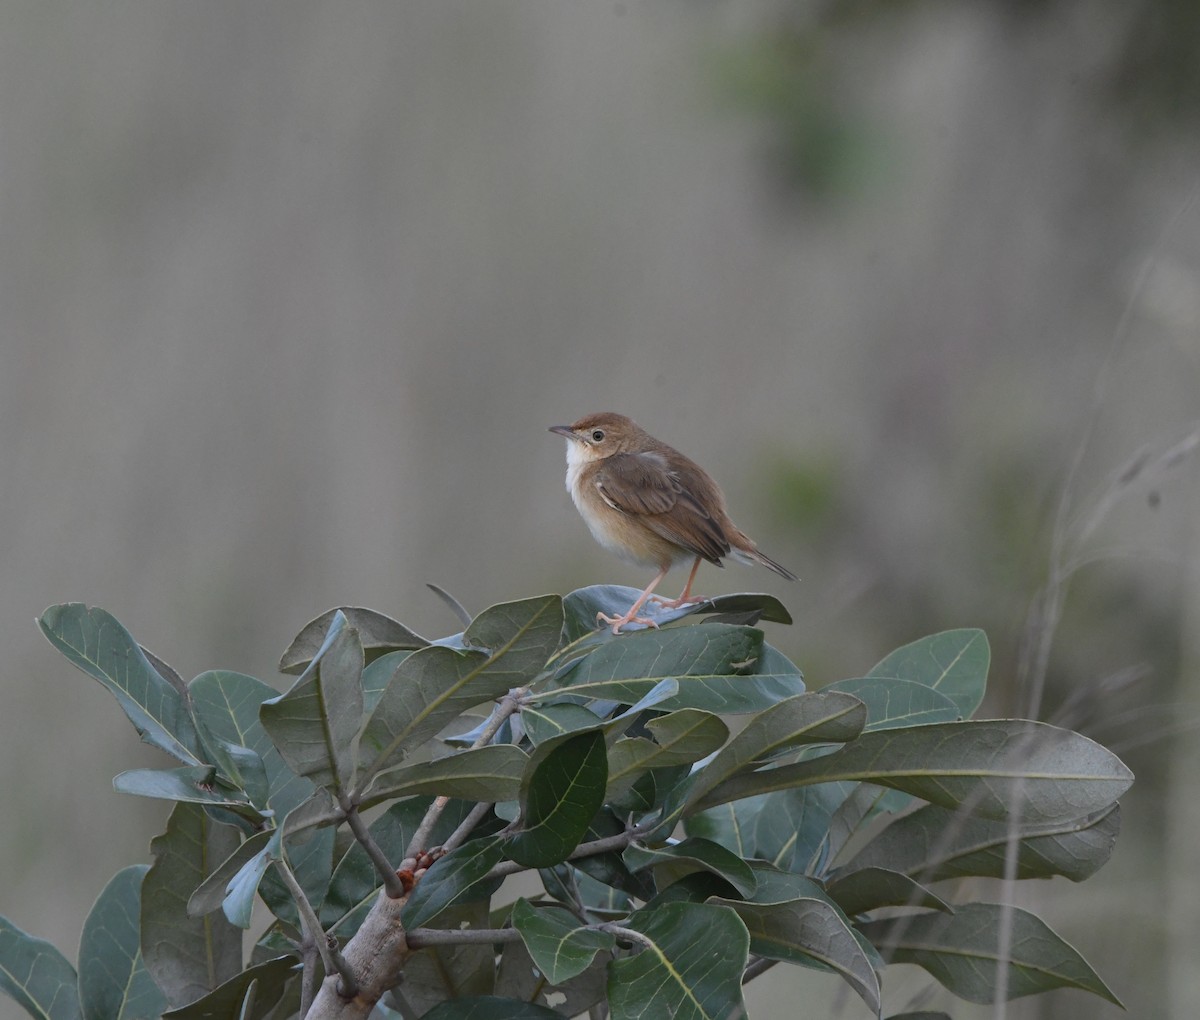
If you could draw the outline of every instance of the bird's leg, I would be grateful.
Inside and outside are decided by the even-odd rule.
[[[667,610],[690,604],[706,601],[704,597],[691,596],[690,591],[700,565],[702,558],[697,556],[682,593],[677,599],[669,600],[656,596],[653,600]]]
[[[657,628],[658,624],[654,620],[636,615],[648,599],[655,588],[665,578],[670,566],[669,562],[667,566],[663,567],[626,613],[619,617],[611,617],[602,612],[597,613],[597,620],[611,625],[613,634],[618,634],[622,626],[631,623],[645,624]]]

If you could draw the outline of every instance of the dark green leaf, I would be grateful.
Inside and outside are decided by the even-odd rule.
[[[815,782],[855,780],[885,785],[950,808],[967,802],[982,816],[1001,818],[1011,815],[1032,823],[1052,824],[1107,807],[1132,784],[1132,775],[1114,754],[1083,736],[1042,723],[1017,719],[937,724],[863,734],[857,740],[822,758],[736,776],[717,787],[699,803],[702,808],[752,795]]]
[[[863,732],[912,726],[930,723],[955,721],[962,717],[959,706],[949,697],[932,687],[909,680],[885,677],[868,677],[838,681],[822,687],[822,691],[837,691],[852,695],[863,701],[867,709],[867,721]]]
[[[840,873],[871,867],[886,867],[926,882],[969,876],[1004,877],[1012,823],[975,817],[963,812],[930,805],[894,821],[862,849]],[[1042,878],[1061,875],[1079,883],[1105,864],[1112,852],[1120,826],[1120,808],[1115,805],[1098,813],[1047,826],[1020,825],[1017,832],[1017,879]]]
[[[997,967],[1007,967],[1007,999],[1069,986],[1089,992],[1118,1005],[1122,1005],[1081,956],[1036,916],[1017,907],[986,903],[972,903],[958,907],[953,915],[935,913],[862,923],[858,928],[893,961],[918,964],[956,995],[969,1001],[986,1004],[995,1001]],[[1011,944],[1007,960],[1001,958],[999,950],[1000,930],[1004,913],[1011,911]]]
[[[829,895],[847,915],[857,915],[885,906],[904,906],[930,908],[949,913],[954,912],[952,907],[911,878],[895,871],[882,868],[866,868],[847,875],[831,883],[827,889]]]
[[[823,899],[798,898],[779,902],[764,903],[717,899],[709,901],[734,909],[750,931],[750,950],[758,956],[792,962],[815,960],[842,976],[877,1016],[880,1010],[880,986],[870,959],[860,946],[843,914]]]
[[[744,898],[752,896],[757,884],[754,872],[740,856],[718,843],[698,837],[690,837],[682,841],[659,849],[648,848],[632,843],[622,855],[630,870],[637,871],[650,867],[654,868],[657,886],[661,889],[697,871],[705,871],[718,875],[733,886]]]
[[[451,754],[444,757],[391,770],[378,776],[362,799],[362,807],[367,808],[391,799],[418,794],[434,794],[485,802],[515,800],[518,796],[521,779],[530,760],[522,750],[511,744],[495,744]]]
[[[803,873],[820,871],[829,831],[835,813],[857,786],[852,782],[822,783],[779,791],[737,803],[759,803],[762,807],[755,813],[750,855],[762,858],[782,869]],[[692,831],[694,818],[707,816],[711,812],[705,812],[688,820],[687,831]],[[728,811],[734,805],[725,805],[712,811]]]
[[[98,608],[89,609],[79,602],[49,607],[38,622],[47,639],[77,667],[100,682],[112,692],[144,741],[163,750],[187,765],[200,764],[196,736],[184,695],[170,681],[159,674],[127,631],[110,614]]]
[[[561,907],[547,906],[534,907],[523,897],[514,904],[512,912],[512,924],[519,932],[533,960],[551,984],[558,985],[585,971],[591,964],[598,953],[611,950],[616,942],[614,936],[590,926],[584,926],[568,911]]]
[[[610,966],[609,997],[613,1020],[653,1017],[670,1017],[674,1020],[720,1020],[744,1014],[740,980],[748,958],[749,936],[745,925],[730,907],[678,902],[635,913],[622,928],[639,933],[634,939],[637,952],[631,957],[614,961]]]
[[[619,639],[600,642],[583,658],[576,663],[569,675],[559,681],[560,686],[573,687],[594,682],[637,679],[657,681],[669,676],[749,674],[763,652],[763,634],[753,628],[714,624],[706,627],[634,632],[621,635]]]
[[[35,1018],[42,1020],[80,1020],[82,1015],[75,969],[57,949],[48,942],[29,935],[0,915],[0,988]]]
[[[242,932],[220,916],[190,917],[187,912],[188,897],[240,844],[239,834],[231,827],[213,822],[201,807],[181,802],[172,811],[165,833],[150,842],[155,861],[142,883],[140,935],[144,965],[171,1005],[181,1005],[201,997],[242,970]]]
[[[728,727],[714,714],[693,709],[684,709],[649,720],[645,725],[655,739],[635,737],[618,740],[608,751],[608,782],[606,799],[614,799],[632,787],[639,776],[651,769],[691,764],[707,756],[722,746],[728,737]]]
[[[970,718],[982,702],[990,660],[990,650],[985,632],[977,629],[957,629],[919,639],[892,652],[868,672],[868,677],[891,677],[913,681],[935,689],[956,703],[963,718]]]
[[[485,837],[467,843],[439,858],[417,883],[401,913],[401,920],[408,931],[427,925],[448,908],[472,898],[473,890],[503,857],[500,837]]]
[[[164,1020],[226,1020],[231,1017],[237,1017],[241,1020],[263,1020],[282,998],[288,981],[299,966],[296,957],[286,955],[262,962],[236,975],[206,996],[162,1015]],[[243,1009],[253,984],[253,1002],[248,1010]]]
[[[779,752],[799,745],[853,740],[861,731],[866,718],[866,711],[862,702],[847,694],[819,691],[789,698],[756,715],[714,758],[692,775],[685,804],[696,804],[706,793],[745,770],[755,768]]]
[[[361,738],[363,758],[374,757],[363,781],[399,763],[467,709],[533,681],[557,646],[562,632],[562,603],[556,594],[495,606],[480,614],[464,634],[465,651],[433,646],[413,653],[400,663],[372,713]]]
[[[531,757],[521,791],[522,829],[504,843],[504,852],[509,858],[528,867],[547,867],[562,861],[576,848],[602,804],[607,780],[607,758],[603,732],[595,730],[552,739],[540,744]]]
[[[721,844],[743,858],[755,856],[755,826],[761,815],[764,798],[748,798],[736,802],[732,802],[689,816],[684,823],[684,829],[688,836],[702,837]]]
[[[422,1020],[562,1020],[563,1015],[549,1008],[523,1001],[495,996],[478,996],[442,1003],[423,1015]]]
[[[399,649],[414,649],[427,646],[429,642],[402,624],[374,610],[355,607],[337,607],[327,611],[305,625],[281,658],[279,666],[280,671],[287,674],[300,674],[307,668],[323,644],[336,614],[340,612],[351,626],[358,630],[367,662],[371,662],[386,653]]]
[[[79,996],[86,1020],[120,1020],[158,1016],[168,1003],[146,969],[141,955],[138,923],[140,915],[140,888],[148,867],[143,865],[128,866],[117,873],[101,893],[84,923],[80,939],[79,960]]]
[[[262,702],[259,713],[260,722],[293,772],[309,778],[318,785],[346,792],[352,787],[355,767],[353,746],[363,715],[362,675],[364,655],[358,632],[341,614],[335,614],[327,638],[308,667],[285,694]]]

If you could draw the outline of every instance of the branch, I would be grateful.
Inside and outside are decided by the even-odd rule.
[[[446,945],[491,944],[515,942],[521,939],[520,933],[514,928],[490,929],[444,929],[418,928],[406,933],[406,941],[413,950],[431,946]]]
[[[616,850],[623,850],[637,839],[657,826],[657,821],[647,826],[635,826],[615,835],[580,844],[565,860],[571,861]],[[499,864],[488,873],[488,878],[506,877],[529,869],[512,861],[506,861]]]
[[[341,975],[339,994],[347,998],[355,996],[359,989],[354,971],[350,968],[345,959],[327,937],[305,893],[285,860],[279,859],[274,864],[297,905],[306,938],[311,941],[320,955],[327,975]]]

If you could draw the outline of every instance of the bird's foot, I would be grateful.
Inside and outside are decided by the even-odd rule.
[[[658,623],[652,619],[635,615],[635,609],[619,617],[613,617],[601,612],[597,612],[597,621],[611,626],[613,635],[619,634],[620,628],[630,623],[646,625],[658,629]]]

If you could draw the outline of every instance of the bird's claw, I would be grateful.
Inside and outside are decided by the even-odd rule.
[[[607,625],[611,625],[613,635],[620,634],[620,628],[630,623],[646,625],[658,629],[658,623],[653,619],[638,616],[628,613],[619,617],[612,617],[602,612],[597,612],[597,622],[602,622]]]

